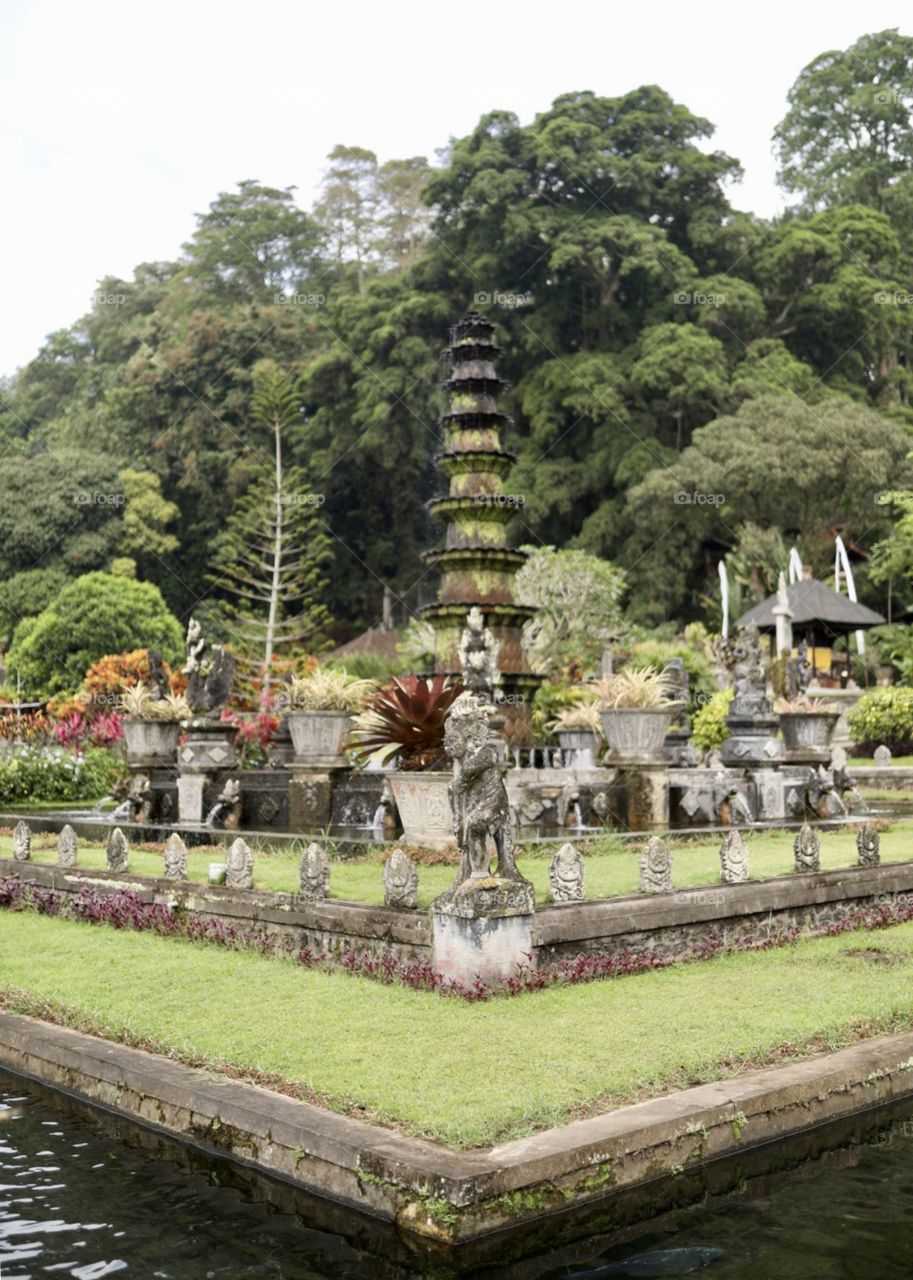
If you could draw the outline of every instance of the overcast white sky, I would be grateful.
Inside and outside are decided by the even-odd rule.
[[[909,3],[779,0],[752,6],[716,0],[664,0],[619,4],[601,0],[463,0],[458,4],[411,0],[325,0],[321,4],[251,0],[0,0],[0,170],[3,176],[4,304],[0,313],[0,373],[9,373],[34,355],[47,334],[84,314],[99,276],[128,276],[139,261],[174,257],[213,196],[245,177],[279,186],[296,184],[302,205],[310,205],[329,150],[338,142],[372,148],[383,159],[433,153],[452,136],[464,135],[488,109],[505,108],[527,122],[562,92],[585,89],[612,96],[644,83],[656,83],[718,127],[713,144],[740,158],[746,172],[733,203],[769,216],[782,206],[770,150],[771,130],[783,114],[786,92],[801,68],[824,49],[845,47],[866,31],[913,26]]]

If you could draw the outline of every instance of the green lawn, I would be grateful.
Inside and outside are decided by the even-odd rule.
[[[886,930],[810,940],[768,952],[731,954],[710,961],[475,1005],[342,974],[304,970],[291,962],[246,952],[21,913],[0,914],[0,988],[24,990],[36,999],[61,1002],[75,1026],[83,1016],[114,1038],[150,1037],[172,1052],[276,1074],[307,1087],[341,1110],[360,1104],[366,1115],[459,1146],[483,1145],[565,1120],[576,1112],[700,1080],[732,1075],[735,1063],[752,1063],[788,1044],[798,1051],[814,1036],[833,1047],[851,1041],[863,1024],[867,1033],[913,1025],[913,922]]]
[[[585,873],[586,897],[601,898],[638,891],[638,861],[639,843],[602,838],[576,842],[587,856]],[[333,861],[330,889],[331,897],[373,903],[383,902],[382,853],[374,848],[362,858]],[[716,882],[720,877],[719,851],[721,836],[704,839],[672,839],[673,879],[677,888]],[[757,879],[793,872],[793,833],[760,831],[748,834],[752,877]],[[255,886],[270,890],[293,893],[298,887],[298,854],[292,851],[257,851],[255,858]],[[855,833],[851,828],[821,834],[822,868],[836,868],[856,862]],[[521,871],[534,883],[538,903],[548,902],[548,864],[557,844],[528,846],[528,855],[519,859]],[[896,821],[881,837],[882,860],[888,862],[913,858],[913,819]],[[454,867],[447,865],[419,867],[419,905],[426,906],[453,881]],[[190,850],[190,877],[196,880],[206,880],[210,861],[225,860],[222,846]],[[140,874],[161,875],[162,855],[146,846],[130,851],[130,868]],[[56,835],[34,833],[31,849],[35,860],[56,861]],[[80,865],[103,868],[106,857],[102,845],[80,844]],[[11,836],[1,835],[0,856],[11,856]]]

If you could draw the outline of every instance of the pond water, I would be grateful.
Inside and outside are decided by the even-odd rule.
[[[122,1142],[110,1117],[93,1118],[0,1072],[0,1277],[5,1280],[69,1277],[80,1280],[117,1276],[125,1280],[242,1280],[258,1277],[298,1280],[418,1278],[454,1274],[442,1259],[417,1260],[392,1239],[383,1243],[380,1224],[343,1227],[339,1208],[315,1200],[305,1218],[282,1210],[224,1183],[232,1179],[220,1164],[194,1168],[192,1162],[154,1155],[137,1140]],[[518,1261],[516,1240],[508,1251],[515,1260],[508,1264],[489,1244],[484,1264],[459,1273],[491,1280],[609,1280],[613,1277],[699,1275],[718,1280],[909,1280],[913,1275],[913,1120],[906,1118],[865,1130],[791,1171],[752,1179],[733,1193],[655,1220],[651,1227],[628,1228],[623,1245],[604,1235],[553,1249],[548,1226],[536,1228],[534,1256]]]

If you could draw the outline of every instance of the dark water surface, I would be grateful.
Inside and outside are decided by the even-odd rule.
[[[455,1274],[446,1259],[415,1257],[382,1227],[315,1200],[305,1216],[279,1208],[230,1185],[232,1174],[219,1162],[193,1168],[193,1161],[158,1157],[138,1140],[121,1141],[109,1116],[94,1117],[0,1072],[0,1280],[100,1280],[111,1275],[127,1280],[247,1280],[254,1277],[370,1280]],[[543,1278],[700,1275],[712,1280],[913,1280],[913,1120],[904,1117],[873,1131],[873,1121],[790,1172],[747,1177],[733,1192],[655,1220],[650,1227],[628,1228],[623,1245],[606,1233],[569,1243],[565,1223],[541,1224],[524,1240],[488,1244],[478,1266],[456,1267],[462,1275],[520,1280]]]

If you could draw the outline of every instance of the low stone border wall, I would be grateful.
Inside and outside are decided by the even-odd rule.
[[[642,894],[565,904],[540,910],[534,918],[533,940],[539,960],[567,959],[585,952],[617,952],[624,949],[653,950],[666,957],[684,956],[711,937],[727,945],[772,936],[794,927],[818,929],[841,918],[850,909],[906,899],[913,905],[913,861],[873,866],[855,866],[814,873],[790,875],[736,884],[714,884],[649,895]]]
[[[693,1088],[548,1130],[486,1151],[458,1152],[326,1111],[268,1090],[19,1015],[0,1013],[0,1065],[182,1139],[205,1152],[219,1153],[297,1186],[395,1223],[402,1233],[454,1246],[495,1232],[523,1227],[544,1217],[616,1198],[648,1185],[654,1209],[679,1201],[683,1177],[710,1163],[913,1094],[913,1033],[877,1038],[834,1053]]]
[[[0,859],[0,878],[17,878],[61,893],[78,894],[84,887],[106,894],[129,891],[145,902],[172,906],[246,930],[262,928],[281,937],[288,937],[299,947],[309,947],[318,954],[339,955],[350,949],[380,954],[391,953],[404,963],[429,960],[432,941],[429,913],[327,898],[316,902],[304,901],[294,894],[232,888],[89,868],[63,868],[55,864]]]
[[[849,776],[856,787],[882,790],[913,791],[913,767],[892,765],[880,766],[873,764],[869,766],[854,766],[848,769]]]
[[[913,866],[912,862],[859,866],[736,884],[713,884],[661,894],[640,894],[542,907],[533,917],[532,941],[535,958],[541,962],[564,960],[586,953],[616,954],[625,951],[653,951],[667,959],[685,958],[709,941],[729,946],[774,936],[792,928],[820,929],[856,908],[913,899]],[[35,861],[0,860],[0,878],[18,878],[58,892],[76,894],[85,886],[102,893],[131,892],[147,902],[174,906],[245,930],[262,928],[331,959],[349,950],[377,955],[390,954],[402,963],[431,962],[431,924],[429,912],[329,899],[310,903],[293,894],[237,889],[80,867],[70,869]]]

